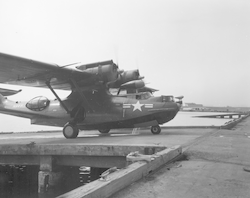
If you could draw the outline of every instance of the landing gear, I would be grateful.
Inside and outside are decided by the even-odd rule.
[[[158,125],[154,126],[151,127],[151,132],[156,135],[156,134],[160,134],[161,130],[160,126]]]
[[[63,136],[64,134],[65,138],[70,139],[76,138],[78,136],[79,132],[79,130],[76,125],[75,125],[71,123],[68,123],[64,126],[63,131]]]
[[[109,133],[110,129],[99,129],[99,132],[103,134],[105,134]]]
[[[73,79],[69,79],[72,85],[74,85],[74,86],[76,90],[80,95],[82,100],[82,102],[80,103],[73,109],[72,110],[68,109],[67,105],[63,102],[54,90],[50,84],[50,80],[52,79],[47,79],[49,80],[45,82],[48,87],[52,92],[65,110],[70,116],[71,117],[71,121],[66,124],[63,129],[63,134],[67,139],[72,138],[70,139],[75,138],[78,136],[79,132],[79,130],[76,124],[82,122],[85,118],[86,114],[85,113],[85,108],[81,105],[84,101],[85,104],[88,104],[88,102],[85,97],[84,95],[76,83]],[[89,104],[88,107],[89,109]]]

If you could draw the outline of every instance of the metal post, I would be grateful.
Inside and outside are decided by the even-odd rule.
[[[55,96],[66,111],[69,115],[70,113],[70,112],[68,108],[67,107],[60,98],[51,86],[50,84],[51,83],[47,81],[46,84],[48,87],[52,92]]]

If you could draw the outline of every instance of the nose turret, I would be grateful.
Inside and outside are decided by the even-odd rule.
[[[174,102],[174,97],[172,96],[164,96],[163,94],[162,98],[162,102]]]
[[[182,98],[183,100],[184,96],[183,96],[174,97],[179,100],[175,103],[178,105],[179,109],[181,108],[183,103]]]

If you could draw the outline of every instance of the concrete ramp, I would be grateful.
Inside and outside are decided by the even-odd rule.
[[[68,198],[72,197],[77,198],[106,198],[135,182],[167,163],[168,163],[177,157],[182,154],[182,149],[179,145],[171,148],[167,148],[152,155],[143,156],[143,155],[136,157],[129,161],[134,161],[134,163],[130,164],[126,167],[119,170],[112,169],[113,172],[102,178],[80,187],[62,195],[56,198]],[[127,162],[130,163],[132,162]]]

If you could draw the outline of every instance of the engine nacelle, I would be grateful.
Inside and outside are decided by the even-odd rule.
[[[89,73],[93,75],[98,78],[99,81],[108,82],[114,81],[117,80],[118,76],[118,66],[112,61],[103,61],[105,62],[101,62],[84,65],[78,65],[76,68],[80,70],[82,70],[87,73]]]
[[[120,88],[120,86],[131,81],[134,81],[143,79],[143,77],[140,77],[139,71],[137,70],[130,70],[128,71],[123,71],[118,77],[117,81],[113,83],[112,83],[108,86],[111,88]]]
[[[139,70],[128,70],[130,71],[125,71],[122,73],[121,74],[119,77],[118,82],[119,80],[121,84],[123,84],[127,82],[135,80],[139,80],[140,78]]]
[[[97,75],[98,79],[100,79],[100,81],[107,82],[115,81],[118,77],[117,66],[115,65],[104,65],[106,66],[101,66],[93,68],[87,69],[86,72]]]
[[[131,81],[121,85],[120,88],[123,89],[139,89],[144,87],[145,85],[144,81],[142,80],[133,80],[135,81]]]

